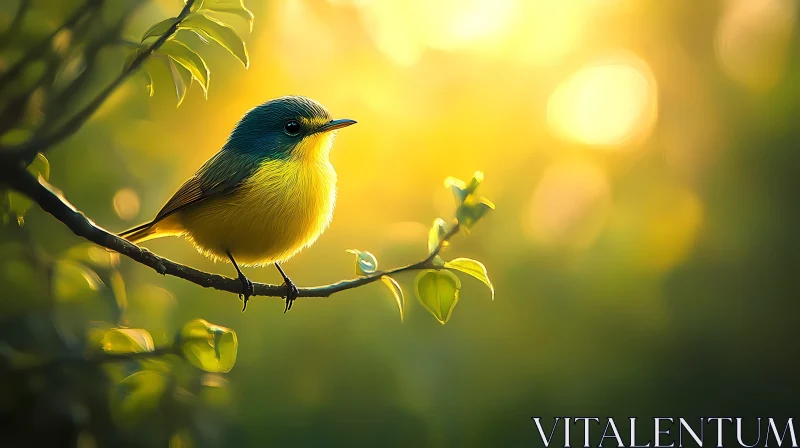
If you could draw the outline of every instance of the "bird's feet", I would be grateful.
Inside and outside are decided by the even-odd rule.
[[[286,303],[284,313],[291,309],[292,305],[294,301],[299,295],[299,291],[295,284],[287,277],[284,280],[284,284],[287,290],[286,293]]]
[[[254,285],[243,273],[239,272],[238,277],[242,284],[243,289],[243,293],[239,293],[239,299],[243,301],[243,305],[242,312],[246,310],[249,298],[254,294]]]

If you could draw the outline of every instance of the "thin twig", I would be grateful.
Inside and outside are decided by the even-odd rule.
[[[44,210],[66,225],[73,233],[103,247],[113,250],[155,270],[160,274],[178,277],[201,286],[238,294],[244,293],[242,284],[240,280],[206,272],[168,260],[115,235],[97,226],[82,213],[73,206],[56,190],[41,177],[36,179],[21,167],[0,165],[0,181],[5,180],[10,187],[28,196]],[[344,280],[324,286],[299,288],[299,297],[328,297],[335,293],[365,285],[379,280],[381,276],[426,269],[441,269],[435,263],[435,258],[444,246],[461,229],[456,223],[442,239],[436,248],[425,258],[415,263],[384,271],[380,271],[354,279]],[[260,283],[254,283],[254,296],[284,297],[286,293],[285,286]]]
[[[44,152],[60,142],[76,133],[83,125],[97,110],[114,91],[150,57],[152,53],[161,47],[177,30],[184,18],[188,15],[195,0],[188,0],[175,21],[168,30],[149,46],[141,51],[123,70],[118,76],[91,101],[59,128],[53,132],[40,138],[35,138],[18,146],[6,149],[2,152],[28,163],[40,152]]]

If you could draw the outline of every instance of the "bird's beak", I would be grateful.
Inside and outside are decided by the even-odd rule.
[[[354,120],[350,119],[339,119],[335,120],[332,120],[319,127],[314,133],[323,133],[335,130],[349,126],[358,123]]]

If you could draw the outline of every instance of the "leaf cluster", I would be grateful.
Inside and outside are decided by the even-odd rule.
[[[476,190],[483,181],[484,175],[478,170],[468,184],[458,178],[448,177],[445,181],[445,187],[452,191],[456,204],[455,219],[448,225],[443,218],[436,218],[429,232],[427,241],[428,257],[420,263],[391,271],[397,273],[419,267],[430,268],[422,270],[415,278],[413,288],[418,301],[427,310],[443,325],[448,321],[459,299],[459,294],[462,287],[461,280],[452,272],[459,272],[478,279],[489,288],[493,301],[495,292],[485,266],[480,261],[461,257],[446,261],[439,254],[449,245],[450,239],[461,229],[469,230],[490,210],[495,208],[494,204],[486,198],[476,195]],[[390,291],[399,309],[401,320],[403,320],[405,307],[403,290],[398,282],[392,277],[379,271],[376,257],[369,252],[350,249],[346,251],[356,256],[355,270],[357,275],[368,276],[379,275],[382,282]]]
[[[187,44],[177,31],[183,30],[196,35],[205,43],[212,41],[220,45],[234,56],[247,68],[250,62],[245,42],[232,26],[220,19],[233,15],[246,19],[252,32],[253,15],[244,5],[241,0],[195,0],[187,14],[165,19],[151,26],[143,33],[140,44],[136,44],[136,49],[129,54],[128,63],[135,60],[149,48],[148,44],[166,36],[166,39],[154,53],[154,57],[144,63],[144,73],[148,80],[147,88],[150,95],[154,95],[154,85],[152,73],[153,64],[166,64],[174,84],[178,107],[183,101],[187,91],[194,81],[197,81],[206,97],[210,84],[211,72],[204,58]]]

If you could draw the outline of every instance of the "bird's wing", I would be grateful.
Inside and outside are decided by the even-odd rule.
[[[258,167],[260,161],[252,156],[226,150],[222,150],[203,165],[197,173],[185,182],[159,212],[153,221],[158,221],[190,205],[212,197],[216,197],[236,191],[246,179],[250,177]]]

